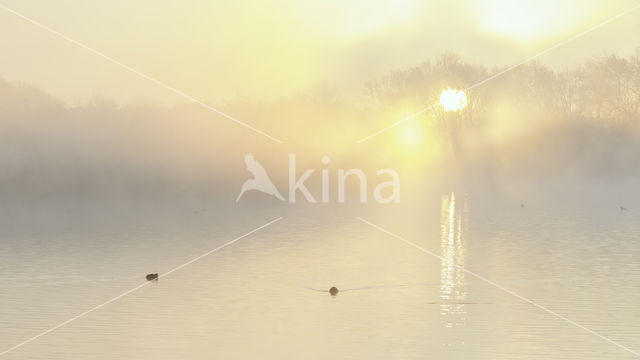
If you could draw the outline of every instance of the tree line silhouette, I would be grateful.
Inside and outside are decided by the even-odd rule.
[[[72,107],[34,87],[0,80],[0,203],[24,203],[27,197],[38,203],[49,197],[57,199],[132,198],[155,199],[159,197],[184,198],[188,192],[195,200],[205,197],[235,196],[246,174],[242,160],[245,153],[260,154],[260,162],[270,169],[274,182],[286,182],[286,171],[281,171],[289,152],[299,154],[300,166],[314,168],[322,156],[331,155],[333,164],[346,167],[396,168],[404,177],[407,169],[416,172],[416,178],[433,181],[434,177],[452,178],[461,174],[448,168],[463,169],[465,177],[477,183],[482,179],[539,178],[561,176],[584,180],[598,178],[638,178],[640,172],[640,54],[639,50],[627,58],[613,55],[594,58],[572,69],[555,70],[538,62],[528,63],[467,91],[468,105],[463,112],[445,113],[440,106],[433,107],[414,119],[427,135],[421,148],[412,149],[419,161],[404,161],[407,151],[394,141],[396,132],[410,123],[404,123],[359,146],[355,141],[438,101],[441,91],[449,87],[465,89],[505,69],[470,64],[457,55],[445,54],[406,69],[391,72],[367,84],[361,97],[346,97],[330,88],[269,102],[239,100],[228,103],[221,109],[285,139],[286,146],[276,148],[271,142],[256,138],[235,124],[218,118],[195,105],[160,106],[147,103],[121,105],[99,98],[82,106]]]
[[[636,160],[640,150],[636,145],[640,139],[640,48],[628,58],[612,55],[593,58],[574,68],[562,70],[555,70],[539,62],[526,63],[486,82],[482,81],[507,68],[489,69],[483,66],[470,64],[455,54],[445,54],[407,69],[395,71],[368,84],[366,90],[368,107],[388,117],[399,109],[403,109],[403,117],[437,102],[443,88],[467,89],[468,105],[461,113],[446,114],[441,106],[436,106],[417,117],[433,134],[431,141],[437,141],[466,167],[486,172],[509,168],[511,173],[529,174],[547,170],[562,171],[585,171],[589,174],[608,175],[638,173],[640,169]]]

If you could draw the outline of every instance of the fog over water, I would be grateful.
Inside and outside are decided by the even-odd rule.
[[[442,359],[628,359],[631,353],[523,301],[459,268],[464,267],[636,351],[640,350],[640,251],[640,51],[628,57],[602,56],[561,72],[532,62],[469,92],[466,110],[448,114],[437,108],[364,142],[357,141],[434,102],[445,87],[464,88],[496,71],[448,53],[371,80],[359,96],[343,97],[328,88],[270,101],[231,100],[222,110],[284,141],[281,145],[193,104],[162,106],[147,101],[122,105],[102,97],[80,106],[71,106],[33,86],[0,79],[0,352],[144,282],[146,273],[165,273],[278,217],[284,219],[6,355],[8,359],[145,359],[194,358],[419,359],[427,356]],[[306,169],[315,169],[306,184],[318,203],[308,203],[299,191],[294,204],[252,190],[235,202],[243,182],[251,177],[243,158],[249,152],[261,163],[280,192],[288,199],[290,155],[295,155],[297,180]],[[400,178],[399,203],[381,204],[374,201],[374,188],[389,178],[375,174],[378,169],[394,169]],[[359,183],[352,178],[346,184],[346,203],[338,203],[339,169],[361,169],[367,180],[367,203],[359,202]],[[423,252],[359,219],[369,221],[434,253]],[[328,175],[329,200],[321,203],[324,169]],[[324,292],[333,285],[343,290],[335,298]]]

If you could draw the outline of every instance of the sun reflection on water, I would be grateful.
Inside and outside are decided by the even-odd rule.
[[[441,257],[442,255],[440,278],[441,278],[440,291],[440,296],[442,304],[440,306],[443,318],[444,326],[448,328],[464,325],[466,320],[466,312],[464,302],[466,297],[465,276],[464,271],[459,267],[465,267],[465,246],[463,234],[463,225],[468,208],[466,198],[462,202],[456,203],[456,198],[453,192],[451,194],[442,196],[441,229]]]

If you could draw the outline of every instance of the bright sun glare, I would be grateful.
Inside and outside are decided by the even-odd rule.
[[[424,138],[424,131],[419,121],[413,121],[400,128],[399,134],[399,141],[403,144],[410,147],[417,147],[423,142]]]
[[[565,6],[554,0],[484,0],[481,4],[478,17],[482,27],[493,33],[513,38],[523,42],[530,41],[555,33],[570,26],[575,10],[567,13]]]
[[[467,104],[467,97],[463,91],[459,91],[455,89],[448,89],[443,91],[440,97],[440,102],[443,107],[445,111],[452,111],[456,112],[463,109]]]

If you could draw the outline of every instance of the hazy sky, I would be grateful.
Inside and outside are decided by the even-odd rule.
[[[636,5],[637,1],[563,0],[496,0],[474,1],[361,0],[353,1],[334,0],[310,1],[276,0],[272,1],[150,0],[90,0],[2,0],[3,4],[191,95],[217,105],[237,98],[268,99],[311,91],[324,85],[333,86],[346,95],[360,93],[365,82],[393,70],[414,65],[429,57],[448,51],[459,53],[468,61],[494,66],[512,64]],[[0,9],[0,76],[8,80],[33,84],[71,104],[80,104],[96,96],[104,96],[122,102],[149,100],[166,105],[186,101],[174,94],[42,29]],[[593,56],[611,53],[626,55],[640,45],[640,14],[639,10],[542,57],[541,61],[557,67],[571,66]]]

